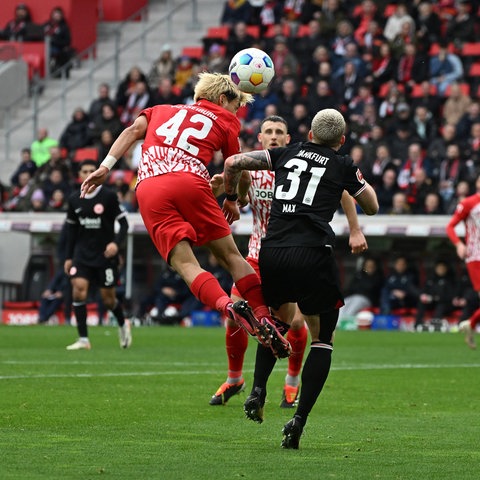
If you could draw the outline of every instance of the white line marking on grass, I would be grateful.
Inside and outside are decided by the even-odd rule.
[[[180,375],[215,375],[220,372],[217,370],[192,370],[188,371],[176,370],[170,371],[144,372],[123,372],[101,373],[56,374],[9,375],[0,375],[0,380],[25,379],[66,378],[95,378],[108,377],[157,376]],[[439,369],[462,368],[479,368],[480,364],[413,364],[385,365],[362,365],[348,366],[350,365],[332,367],[331,371],[381,370],[412,369]],[[192,365],[192,363],[167,363],[171,366],[187,366]],[[11,362],[17,364],[20,364],[24,362]],[[83,362],[87,365],[91,362]],[[25,362],[25,364],[30,364],[30,362]],[[78,362],[74,364],[84,364]],[[2,362],[0,363],[10,363],[10,362]],[[93,362],[98,366],[97,362]]]

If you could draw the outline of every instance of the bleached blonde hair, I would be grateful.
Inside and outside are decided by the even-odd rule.
[[[340,145],[342,137],[345,133],[346,123],[342,114],[338,110],[332,109],[323,109],[318,112],[312,120],[311,129],[314,142],[324,146],[330,147],[332,148]]]
[[[216,73],[203,72],[199,74],[199,79],[194,90],[194,100],[195,102],[201,99],[205,99],[214,103],[218,104],[221,93],[224,94],[230,102],[238,98],[241,106],[248,104],[253,102],[253,96],[247,93],[241,92],[228,75],[224,74]]]

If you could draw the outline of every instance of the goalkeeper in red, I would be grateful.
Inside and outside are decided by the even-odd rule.
[[[139,165],[136,192],[140,213],[151,238],[162,257],[182,277],[199,301],[231,318],[251,335],[256,337],[278,357],[287,357],[290,353],[290,345],[277,330],[264,301],[260,281],[254,270],[241,255],[233,239],[229,224],[225,218],[210,187],[210,176],[206,168],[215,151],[221,150],[224,157],[239,153],[240,122],[235,115],[240,106],[252,101],[252,96],[241,92],[226,74],[202,73],[195,88],[193,105],[159,105],[142,110],[134,123],[125,129],[116,140],[99,168],[84,181],[80,193],[86,195],[106,180],[110,169],[137,141],[143,139],[142,158]],[[221,266],[231,273],[236,285],[245,301],[233,302],[214,276],[201,267],[191,246],[205,246],[215,255]],[[237,192],[229,192],[226,203],[237,204]]]

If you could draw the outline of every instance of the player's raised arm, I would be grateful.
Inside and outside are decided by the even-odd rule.
[[[141,114],[132,125],[123,130],[113,144],[108,154],[102,162],[99,168],[85,179],[81,186],[81,197],[84,198],[86,194],[93,192],[99,184],[103,184],[107,177],[109,172],[120,158],[139,140],[144,138],[148,123],[145,117]]]

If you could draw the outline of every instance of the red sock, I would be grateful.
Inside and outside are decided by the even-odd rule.
[[[290,329],[287,334],[286,338],[290,343],[292,348],[292,352],[288,360],[288,369],[287,374],[294,377],[299,375],[301,370],[302,366],[303,359],[308,337],[308,330],[305,324],[302,329],[296,330]]]
[[[249,304],[257,317],[257,318],[261,318],[265,317],[270,318],[270,313],[268,308],[265,304],[261,287],[260,279],[258,278],[257,274],[253,273],[242,278],[235,282],[235,284],[241,295]]]
[[[248,333],[238,326],[229,326],[227,323],[226,330],[226,348],[228,360],[228,378],[238,378],[242,377],[243,365],[245,353],[248,345]]]
[[[473,331],[474,330],[475,330],[477,324],[480,323],[480,309],[477,309],[473,314],[470,319],[470,325]]]
[[[190,288],[191,291],[199,301],[211,308],[219,311],[225,314],[225,309],[228,304],[232,302],[230,298],[222,288],[214,275],[209,272],[202,272],[193,281]]]

